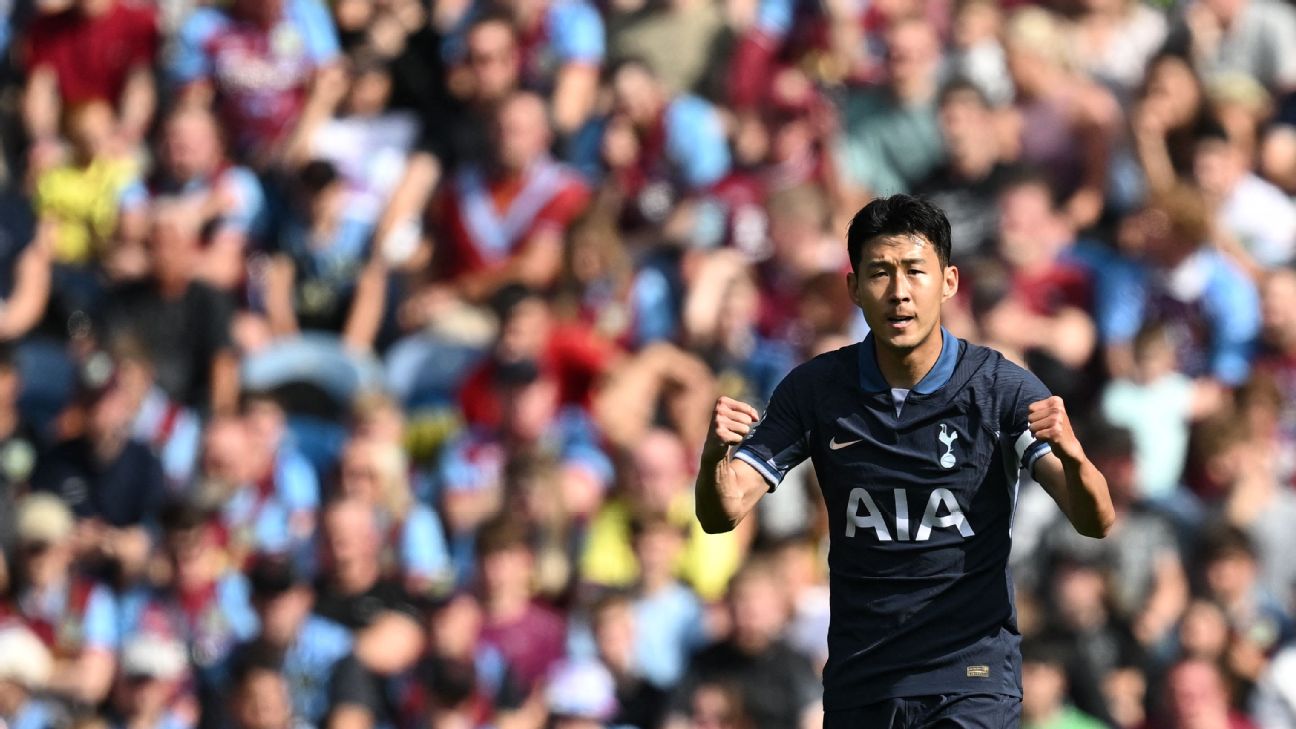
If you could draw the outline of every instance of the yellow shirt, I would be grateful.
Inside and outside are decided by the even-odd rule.
[[[681,494],[672,506],[670,516],[672,522],[688,528],[689,535],[676,567],[677,576],[691,585],[701,598],[710,602],[724,597],[730,579],[742,562],[742,545],[735,533],[706,534],[694,515],[692,492]],[[591,521],[584,551],[581,557],[581,577],[585,581],[610,587],[628,587],[638,579],[638,566],[631,542],[631,507],[621,498],[614,498],[605,503]]]
[[[105,241],[112,236],[116,229],[120,194],[135,175],[135,165],[132,161],[100,158],[85,167],[61,166],[43,173],[37,181],[35,199],[36,212],[41,219],[54,222],[53,245],[55,260],[60,263],[87,264],[102,248]]]

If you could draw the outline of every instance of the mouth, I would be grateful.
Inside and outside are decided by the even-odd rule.
[[[913,325],[915,318],[911,316],[891,315],[886,318],[888,328],[894,331],[899,331],[904,330]]]

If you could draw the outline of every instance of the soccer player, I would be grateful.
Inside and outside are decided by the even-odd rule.
[[[1020,726],[1020,641],[1007,562],[1019,476],[1025,471],[1042,484],[1081,534],[1102,538],[1116,518],[1105,479],[1084,454],[1060,398],[1052,396],[1037,379],[993,350],[957,339],[941,327],[941,306],[958,291],[958,269],[949,263],[951,227],[942,211],[919,198],[900,195],[873,201],[855,216],[848,231],[849,291],[872,331],[862,342],[814,358],[791,371],[776,388],[763,418],[750,405],[724,397],[717,401],[696,484],[696,515],[709,533],[732,530],[795,464],[811,458],[827,504],[831,534],[829,659],[823,673],[826,729],[957,727],[996,729]]]

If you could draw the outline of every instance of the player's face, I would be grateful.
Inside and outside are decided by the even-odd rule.
[[[853,272],[846,277],[852,300],[861,308],[878,345],[901,351],[912,350],[939,334],[941,305],[958,291],[958,272],[955,266],[942,267],[934,245],[922,236],[910,234],[875,237],[863,246],[858,264],[858,274]]]

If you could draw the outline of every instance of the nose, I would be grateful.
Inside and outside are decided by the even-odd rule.
[[[889,300],[894,303],[901,303],[910,301],[910,291],[906,276],[902,275],[894,275],[891,280],[892,281],[889,293]]]

